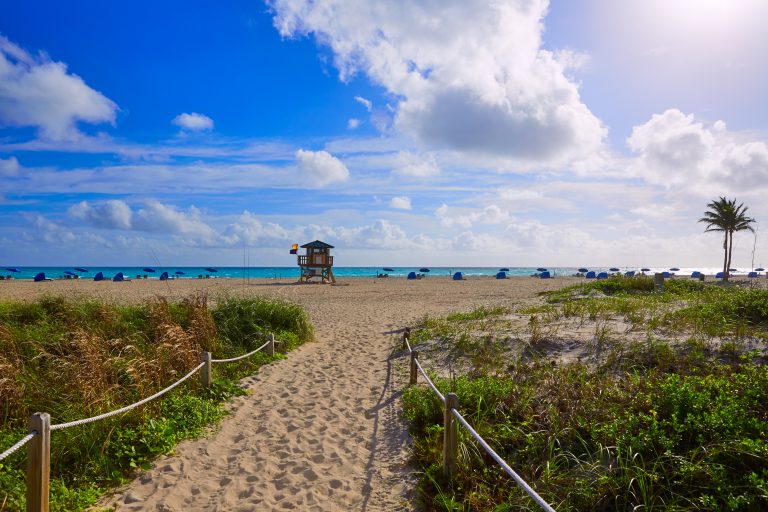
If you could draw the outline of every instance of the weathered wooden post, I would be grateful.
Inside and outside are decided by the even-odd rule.
[[[658,292],[663,292],[664,290],[664,277],[662,273],[655,273],[654,275],[654,279],[655,291]]]
[[[28,450],[27,493],[27,512],[48,512],[49,508],[50,451],[50,415],[46,413],[34,413],[29,420],[29,432],[38,432],[29,443]]]
[[[410,336],[410,328],[406,327],[403,333],[402,340],[402,350],[406,350],[407,346],[408,348],[407,342],[409,342]]]
[[[205,389],[210,388],[212,381],[212,366],[211,362],[212,356],[210,352],[203,352],[201,356],[201,362],[206,363],[202,366],[200,376],[201,380],[201,384]]]
[[[410,374],[409,385],[413,385],[417,383],[417,372],[418,370],[416,365],[416,361],[418,357],[418,351],[412,351],[410,361]]]
[[[453,393],[447,393],[445,396],[444,419],[444,435],[443,458],[443,472],[445,477],[450,478],[455,474],[457,465],[457,421],[453,415],[452,409],[458,409],[459,404],[457,395]]]
[[[274,357],[275,353],[275,341],[274,334],[270,332],[268,336],[269,343],[268,346],[268,352],[270,356],[270,357]]]

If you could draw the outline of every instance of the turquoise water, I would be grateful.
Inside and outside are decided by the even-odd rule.
[[[146,275],[150,278],[158,278],[163,271],[167,271],[169,275],[184,279],[191,278],[196,279],[199,275],[224,278],[251,278],[296,279],[300,276],[298,267],[216,267],[217,273],[206,271],[204,267],[152,267],[156,272],[145,272],[142,267],[130,267],[86,267],[89,272],[77,272],[71,267],[17,267],[21,272],[13,273],[0,266],[0,275],[11,275],[17,279],[31,279],[39,272],[44,272],[47,278],[64,279],[66,270],[72,272],[84,279],[90,279],[98,272],[103,272],[105,278],[109,279],[120,271],[127,278],[134,278],[138,275]],[[466,277],[479,276],[495,276],[500,267],[431,267],[427,277],[447,277],[458,271],[463,273]],[[384,273],[382,267],[334,267],[333,272],[337,278],[367,278],[374,277],[379,273]],[[508,276],[529,276],[536,273],[536,267],[509,267]],[[419,267],[389,267],[394,270],[386,273],[393,277],[404,277],[411,271],[419,272]],[[576,267],[551,267],[547,269],[555,276],[567,276],[576,273]],[[681,268],[677,275],[689,275],[694,270],[699,270],[707,274],[713,274],[722,269],[720,268]],[[609,271],[607,267],[590,267],[590,270],[601,271]],[[668,268],[651,267],[651,272],[668,270]],[[621,271],[633,270],[638,271],[638,267],[624,267]],[[176,271],[185,272],[181,275],[175,275]],[[738,269],[745,272],[750,269]]]

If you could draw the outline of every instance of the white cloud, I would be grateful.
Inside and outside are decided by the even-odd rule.
[[[363,97],[359,96],[355,96],[354,99],[359,103],[365,107],[368,112],[372,112],[372,107],[373,105],[371,101]]]
[[[347,128],[350,129],[355,129],[359,127],[360,125],[360,120],[355,118],[349,118],[347,122]]]
[[[275,223],[261,221],[256,215],[248,211],[244,211],[240,216],[236,222],[228,226],[225,230],[223,238],[225,244],[232,245],[239,245],[244,242],[249,246],[255,246],[259,245],[264,246],[287,246],[287,243],[299,238],[298,233],[294,233],[280,225]]]
[[[6,159],[0,158],[0,176],[9,177],[13,177],[18,175],[20,171],[21,167],[16,157],[11,156],[10,158]]]
[[[380,2],[373,5],[352,0],[335,0],[321,3],[308,0],[271,0],[275,25],[284,36],[314,34],[318,42],[332,48],[342,80],[346,80],[358,72],[363,72],[399,100],[395,108],[395,127],[432,146],[549,165],[587,156],[601,146],[607,130],[580,100],[577,84],[566,76],[567,66],[579,61],[569,53],[555,54],[541,48],[542,22],[548,3],[544,0],[487,2],[483,0],[458,0],[438,2],[412,2],[407,0]]]
[[[442,226],[449,228],[454,226],[467,229],[477,224],[486,225],[498,224],[506,222],[510,219],[509,213],[503,210],[496,205],[490,205],[481,209],[471,210],[464,209],[462,213],[452,213],[448,205],[444,204],[435,210],[435,214]]]
[[[33,56],[4,37],[0,35],[0,126],[23,127],[36,127],[41,137],[52,140],[73,140],[82,136],[76,126],[79,121],[91,123],[114,123],[117,107],[115,103],[86,84],[79,76],[68,73],[66,64],[52,61],[46,54],[41,54]]]
[[[651,183],[690,187],[705,195],[727,192],[741,192],[768,187],[768,144],[764,141],[743,141],[734,133],[727,130],[724,122],[717,121],[708,125],[702,122],[697,122],[692,114],[686,115],[676,109],[670,109],[660,114],[656,114],[647,122],[633,128],[631,136],[627,140],[628,146],[637,154],[637,158],[630,163],[629,172]]]
[[[346,166],[338,159],[326,151],[313,151],[298,149],[295,155],[299,173],[301,177],[307,180],[304,186],[324,186],[333,183],[347,181],[349,178],[349,172]]]
[[[422,178],[434,176],[440,174],[440,169],[434,155],[417,155],[407,151],[402,151],[396,156],[393,171],[397,174],[414,177]]]
[[[183,113],[176,116],[172,121],[173,124],[187,130],[194,131],[204,131],[213,129],[214,123],[212,119],[205,115],[197,113]]]
[[[410,210],[412,209],[411,200],[408,196],[396,196],[391,199],[390,204],[391,207],[397,209]]]
[[[135,213],[133,221],[133,229],[140,231],[185,235],[195,238],[212,239],[217,235],[214,230],[200,219],[200,211],[194,207],[190,207],[186,212],[182,211],[171,205],[166,205],[154,200],[148,200],[144,206]]]
[[[84,200],[68,209],[68,214],[72,217],[83,220],[89,225],[99,228],[108,229],[117,229],[128,230],[132,228],[132,213],[131,209],[124,201],[118,200],[110,200],[97,204],[91,204]]]
[[[77,238],[74,233],[62,225],[47,219],[39,214],[31,214],[26,217],[33,225],[35,229],[34,232],[24,232],[25,239],[32,241],[39,241],[47,243],[59,244],[73,242]]]

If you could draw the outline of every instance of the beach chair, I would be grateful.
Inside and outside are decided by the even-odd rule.
[[[716,279],[723,279],[724,277],[724,273],[722,272],[718,272],[715,276]]]
[[[160,276],[159,280],[161,281],[165,281],[169,279],[169,277],[168,272],[163,272]]]
[[[41,272],[34,276],[34,282],[51,281],[52,281],[52,279],[46,278],[45,273]]]
[[[507,277],[505,272],[503,271],[499,271],[496,275],[496,279],[506,279]]]
[[[409,272],[407,276],[407,280],[416,280],[417,278],[417,276],[415,272],[411,271],[412,272]]]
[[[758,273],[754,271],[752,271],[748,273],[747,277],[750,278],[756,278],[758,277]]]
[[[625,278],[626,277],[634,277],[635,275],[635,271],[628,271],[624,273]]]
[[[105,279],[103,273],[104,272],[99,272],[94,276],[93,280],[96,281],[102,281]]]
[[[606,272],[601,272],[595,277],[599,280],[606,279],[608,279],[608,273]]]
[[[668,279],[672,277],[671,276],[670,272],[666,271],[665,271],[661,273],[664,279]]]
[[[113,278],[112,281],[115,282],[121,282],[125,281],[124,275],[122,272],[118,272]]]
[[[453,275],[452,279],[455,281],[457,281],[464,280],[462,272],[455,272]]]
[[[542,279],[547,279],[551,278],[551,275],[549,271],[544,271],[539,274],[539,278]]]
[[[596,273],[593,271],[588,271],[585,276],[586,279],[595,279],[596,277]]]
[[[699,279],[701,275],[701,272],[699,271],[693,271],[690,277],[695,279]]]

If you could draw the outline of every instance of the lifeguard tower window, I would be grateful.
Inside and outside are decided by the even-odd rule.
[[[333,258],[330,254],[330,250],[334,247],[322,241],[317,240],[301,246],[301,248],[306,249],[306,255],[299,255],[297,259],[301,272],[300,281],[307,282],[314,277],[320,277],[323,283],[330,282],[335,283],[335,278],[332,271]]]

